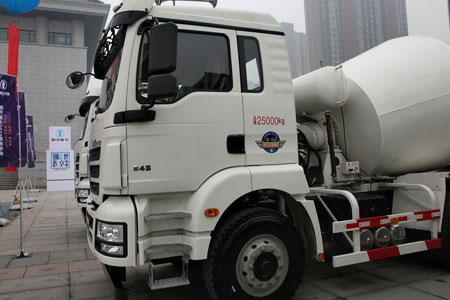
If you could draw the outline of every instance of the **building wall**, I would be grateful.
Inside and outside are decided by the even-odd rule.
[[[33,115],[34,122],[35,142],[37,159],[35,169],[23,168],[20,172],[20,177],[28,177],[35,178],[38,185],[44,188],[46,179],[46,151],[48,147],[48,126],[68,126],[64,122],[65,115],[77,112],[81,99],[85,93],[84,89],[70,90],[65,86],[65,80],[68,74],[74,70],[85,71],[87,51],[84,47],[79,48],[62,46],[33,44],[25,44],[21,43],[19,50],[18,88],[26,93],[26,113]],[[0,73],[6,73],[7,67],[7,42],[0,42]],[[81,130],[81,120],[77,119],[69,125],[72,129],[72,145],[73,148]]]
[[[296,49],[295,40],[295,35],[294,26],[292,23],[288,23],[282,22],[284,23],[281,23],[282,28],[285,34],[285,38],[287,47],[291,70],[291,74],[292,78],[295,78],[297,73],[297,65],[295,59],[296,58],[295,54],[298,49]]]
[[[65,84],[66,77],[71,72],[76,70],[85,72],[92,67],[93,56],[106,21],[110,6],[96,0],[41,0],[38,8],[28,13],[17,16],[12,16],[0,6],[0,28],[8,28],[8,24],[15,19],[19,21],[13,24],[21,30],[35,31],[35,43],[20,43],[19,54],[18,89],[26,93],[26,113],[33,115],[37,161],[35,169],[22,168],[18,176],[35,178],[37,184],[41,187],[46,187],[46,151],[48,147],[48,126],[71,126],[72,149],[78,139],[82,125],[82,120],[77,117],[73,123],[64,124],[64,117],[69,114],[77,113],[81,99],[85,94],[85,86],[76,90],[69,90]],[[0,73],[7,73],[7,63],[8,41],[0,41]],[[0,183],[14,182],[14,177],[17,178],[17,174],[6,173],[0,170]],[[70,41],[69,45],[61,45],[49,44],[49,33],[58,33],[63,35],[51,36],[57,41]],[[0,184],[0,189],[6,188]]]
[[[309,50],[308,49],[308,40],[306,34],[302,32],[296,34],[298,47],[301,50],[296,52],[296,59],[299,63],[299,72],[296,77],[307,74],[309,72],[308,63]]]
[[[293,79],[307,73],[307,66],[308,62],[307,55],[308,51],[307,50],[306,38],[304,33],[295,32],[293,23],[287,23],[283,22],[281,25],[285,35],[291,69],[291,75]]]
[[[309,56],[308,61],[308,69],[313,70],[317,69],[321,67],[321,63],[324,59],[323,50],[325,47],[323,46],[322,27],[328,28],[325,7],[322,6],[324,0],[304,0],[305,12],[305,17],[306,33],[308,37]],[[327,33],[325,30],[325,34]]]
[[[344,0],[340,1],[332,0],[305,0],[306,29],[309,42],[309,70],[311,71],[327,65],[335,66],[358,55],[383,42],[393,38],[408,35],[407,25],[406,4],[405,0]]]

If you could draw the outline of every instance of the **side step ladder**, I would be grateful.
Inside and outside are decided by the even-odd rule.
[[[155,268],[154,264],[150,262],[149,269],[149,277],[148,284],[151,290],[156,290],[168,288],[178,287],[188,285],[190,285],[190,282],[188,278],[188,260],[185,256],[181,258],[182,264],[182,272],[180,276],[159,279],[155,279],[154,272],[154,268]]]
[[[146,249],[145,252],[146,256],[150,258],[148,287],[149,286],[151,290],[156,290],[175,287],[183,286],[191,284],[188,278],[188,265],[190,254],[192,250],[192,246],[180,243],[170,244],[154,245]],[[163,259],[165,258],[181,258],[181,275],[173,277],[159,279],[155,279],[155,264],[150,261],[157,259]],[[192,217],[191,212],[178,211],[173,212],[156,213],[145,216],[145,221],[149,222],[188,219]]]

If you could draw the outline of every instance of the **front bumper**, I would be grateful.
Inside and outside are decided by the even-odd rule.
[[[128,197],[119,197],[111,196],[98,207],[92,203],[86,206],[86,212],[87,239],[90,248],[100,262],[107,265],[121,267],[132,266],[136,266],[136,231],[134,207],[132,200]],[[124,224],[124,241],[120,246],[124,246],[125,257],[110,256],[100,251],[100,245],[105,242],[96,237],[96,232],[99,221],[110,224]]]

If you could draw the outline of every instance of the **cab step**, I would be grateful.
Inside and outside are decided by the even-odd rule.
[[[169,213],[164,213],[152,214],[145,217],[145,221],[153,221],[164,220],[183,219],[187,219],[192,217],[191,213],[187,212],[167,212]]]
[[[145,250],[145,254],[148,255],[151,260],[155,259],[171,257],[184,256],[189,255],[192,249],[192,246],[184,244],[164,244],[160,245],[155,245],[150,247]]]
[[[155,271],[154,264],[150,262],[149,269],[149,276],[148,285],[151,290],[156,290],[168,288],[178,287],[187,285],[191,284],[188,278],[188,260],[185,256],[181,258],[182,264],[182,271],[180,276],[160,279],[155,279],[154,272]]]

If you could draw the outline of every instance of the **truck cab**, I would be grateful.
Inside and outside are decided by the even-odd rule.
[[[84,118],[83,126],[80,135],[80,137],[76,145],[75,152],[75,167],[76,171],[75,182],[75,194],[77,202],[77,206],[81,208],[83,217],[85,217],[85,209],[90,191],[88,173],[88,150],[89,138],[92,120],[94,118],[99,96],[99,89],[91,88],[87,92],[79,108],[79,116]]]
[[[232,203],[237,208],[255,197],[272,198],[283,192],[291,202],[304,201],[306,209],[312,209],[312,203],[303,197],[309,190],[302,168],[298,164],[296,122],[292,83],[284,35],[278,22],[269,15],[228,10],[171,6],[155,6],[152,1],[125,1],[112,20],[99,46],[94,64],[96,78],[103,79],[97,114],[92,124],[89,144],[90,192],[87,209],[88,239],[91,249],[102,263],[113,266],[135,266],[170,257],[183,257],[194,261],[207,259],[212,232],[223,216],[233,212]],[[285,267],[274,284],[279,286],[293,269]],[[292,229],[288,232],[297,240],[297,233]]]

